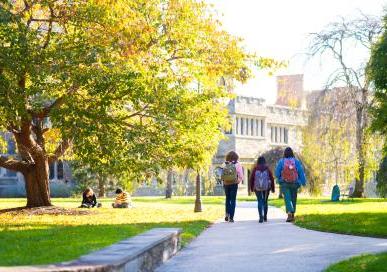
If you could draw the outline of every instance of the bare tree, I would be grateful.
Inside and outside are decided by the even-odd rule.
[[[355,129],[356,155],[358,162],[358,176],[356,179],[355,191],[354,195],[362,198],[364,189],[366,157],[365,155],[366,131],[369,125],[368,109],[372,104],[372,88],[365,75],[366,71],[367,60],[355,67],[351,66],[352,56],[350,55],[352,47],[360,47],[369,52],[373,44],[380,35],[382,30],[381,19],[361,14],[358,18],[351,20],[347,20],[343,17],[337,22],[329,24],[325,29],[318,33],[312,33],[310,51],[311,56],[321,56],[330,55],[337,63],[339,68],[332,72],[328,80],[326,90],[332,90],[332,87],[344,84],[347,90],[345,99],[340,99],[340,104],[331,104],[336,106],[334,110],[338,107],[350,105],[354,111],[346,111],[339,117],[346,121],[348,114],[352,114],[355,119]],[[338,114],[334,114],[335,118],[337,118]]]

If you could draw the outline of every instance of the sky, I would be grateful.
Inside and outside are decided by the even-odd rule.
[[[309,43],[309,33],[321,31],[327,25],[343,17],[347,19],[356,17],[361,13],[377,16],[382,16],[384,8],[387,8],[387,0],[263,0],[208,0],[216,9],[225,30],[244,39],[243,46],[250,52],[256,52],[258,55],[288,61],[289,65],[286,69],[278,70],[274,76],[269,76],[267,72],[259,71],[254,72],[255,76],[246,85],[238,85],[234,91],[238,94],[265,98],[268,103],[274,103],[276,96],[276,82],[275,75],[293,74],[304,74],[304,90],[317,90],[323,88],[331,71],[336,68],[333,60],[328,57],[310,59],[306,54]],[[352,48],[351,60],[354,65],[366,61],[369,53],[359,48]]]

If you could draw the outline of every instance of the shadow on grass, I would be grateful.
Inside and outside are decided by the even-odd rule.
[[[322,205],[326,204],[333,205],[348,205],[366,203],[370,203],[387,202],[387,199],[381,199],[356,198],[348,200],[333,202],[328,199],[304,198],[299,198],[297,201],[297,205]],[[269,199],[270,204],[276,206],[276,207],[283,206],[284,204],[284,199]]]
[[[313,214],[301,215],[297,217],[296,225],[310,229],[321,231],[345,234],[374,237],[387,238],[387,213],[377,212],[373,213],[361,212],[349,213]]]
[[[92,251],[97,250],[110,245],[119,241],[144,232],[153,228],[164,227],[175,227],[183,229],[182,238],[182,242],[183,246],[202,232],[211,222],[202,220],[172,223],[163,223],[120,224],[112,225],[107,224],[95,225],[91,225],[70,226],[43,224],[23,224],[23,230],[15,229],[16,225],[4,226],[0,236],[0,266],[9,266],[56,263],[75,259]]]
[[[0,214],[3,214],[9,212],[17,212],[22,210],[26,208],[27,207],[16,207],[14,208],[0,209]]]

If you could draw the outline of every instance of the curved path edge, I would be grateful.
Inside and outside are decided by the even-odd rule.
[[[331,264],[360,254],[387,251],[387,239],[355,236],[310,230],[285,222],[286,215],[280,208],[269,207],[269,222],[261,224],[258,223],[257,211],[255,202],[240,202],[237,208],[235,218],[236,223],[217,222],[201,234],[174,257],[155,271],[162,272],[188,271],[192,272],[217,271],[222,272],[247,271],[273,272],[280,271],[295,272],[306,271],[310,272],[317,271],[322,271]]]

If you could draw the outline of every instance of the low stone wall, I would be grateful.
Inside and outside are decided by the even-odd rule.
[[[134,237],[119,242],[110,246],[81,257],[77,260],[70,262],[44,266],[0,267],[0,271],[5,272],[33,272],[37,271],[52,272],[56,271],[63,272],[89,272],[93,271],[100,272],[130,272],[135,271],[148,272],[153,271],[161,264],[177,253],[181,245],[181,229],[171,228],[156,228]]]

